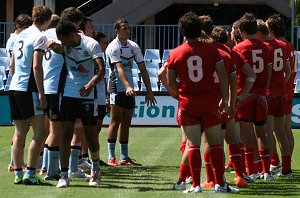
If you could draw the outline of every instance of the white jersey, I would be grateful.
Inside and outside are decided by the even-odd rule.
[[[13,76],[11,81],[10,90],[23,91],[37,91],[36,83],[33,74],[32,69],[33,55],[34,51],[39,50],[45,51],[47,39],[42,33],[36,26],[30,26],[30,27],[22,31],[17,37],[13,46],[14,59],[15,63],[15,72]]]
[[[54,51],[48,48],[45,53],[44,57],[43,58],[43,62],[44,86],[45,94],[57,94],[60,80],[60,75],[64,62],[64,60],[63,55],[55,53]],[[60,43],[60,42],[57,37],[55,28],[51,28],[44,32],[44,34],[47,38],[48,40],[52,40],[58,43]]]
[[[16,39],[17,38],[17,34],[15,33],[11,33],[9,38],[6,43],[6,51],[8,55],[8,57],[11,57],[13,49],[13,46]]]
[[[66,80],[66,84],[65,84],[63,96],[86,99],[94,99],[94,90],[88,97],[84,97],[80,96],[79,90],[84,86],[91,80],[94,75],[94,64],[93,59],[102,58],[102,51],[98,42],[92,38],[79,34],[81,37],[80,45],[75,47],[69,47],[65,48],[65,54],[66,62],[68,73]]]
[[[124,71],[131,87],[134,87],[132,73],[133,60],[137,63],[140,63],[144,61],[141,51],[140,47],[134,42],[130,40],[127,40],[126,45],[122,45],[118,38],[115,38],[108,46],[106,50],[106,54],[108,58],[108,62],[110,66],[112,73],[111,71],[110,84],[109,82],[110,88],[109,87],[110,93],[125,92],[125,88],[123,84],[120,80],[114,64],[120,62],[122,63],[124,67]]]

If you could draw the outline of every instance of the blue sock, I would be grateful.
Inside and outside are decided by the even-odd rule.
[[[53,177],[58,173],[57,171],[59,167],[59,150],[55,150],[55,151],[48,150],[48,165],[47,169],[48,173],[48,176]]]
[[[109,159],[113,157],[115,157],[115,147],[116,143],[108,143],[108,157]]]
[[[61,171],[61,173],[60,174],[62,178],[68,178],[68,171]]]
[[[43,158],[42,169],[47,170],[48,164],[48,145],[45,145],[43,152]]]
[[[96,162],[92,161],[92,171],[98,170],[100,167],[99,161]]]
[[[127,160],[128,156],[128,143],[126,144],[121,144],[120,142],[120,159],[123,160]]]
[[[79,162],[79,158],[81,151],[81,149],[73,148],[71,146],[71,152],[69,162],[69,171],[72,172],[76,172],[78,169]]]
[[[31,177],[36,173],[36,169],[29,169],[27,168],[25,172],[25,176],[27,177]]]
[[[15,176],[21,179],[23,178],[23,170],[21,169],[22,170],[14,171]]]

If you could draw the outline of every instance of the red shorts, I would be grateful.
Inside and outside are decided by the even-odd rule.
[[[275,117],[280,117],[285,115],[287,110],[287,95],[273,94],[271,94],[271,95],[267,97],[268,109],[268,115],[271,115]]]
[[[268,107],[267,101],[265,96],[259,94],[251,93],[242,101],[237,105],[238,113],[238,119],[241,120],[246,120],[252,122],[256,122],[260,121],[265,120],[267,119],[267,115]]]
[[[177,112],[177,121],[179,126],[183,126],[194,125],[200,124],[203,128],[208,128],[217,125],[221,123],[221,112],[218,110],[217,110],[213,112],[198,112],[200,113],[186,111],[184,110],[178,109]]]

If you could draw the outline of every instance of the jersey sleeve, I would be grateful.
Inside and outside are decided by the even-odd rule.
[[[92,58],[94,59],[99,58],[103,58],[103,54],[100,46],[98,42],[92,42],[91,49],[90,47]]]
[[[131,44],[133,48],[134,56],[135,54],[135,59],[136,63],[140,63],[145,61],[144,60],[143,55],[139,46],[135,43],[134,43],[132,44]]]
[[[118,62],[122,62],[121,58],[120,54],[121,55],[120,49],[116,48],[117,47],[108,46],[108,48],[106,50],[106,54],[108,58],[109,58],[111,63],[113,63],[113,64]]]
[[[45,35],[41,34],[35,39],[35,41],[33,45],[33,49],[36,50],[40,50],[45,51],[46,49],[47,37]]]

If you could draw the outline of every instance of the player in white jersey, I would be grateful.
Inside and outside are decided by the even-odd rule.
[[[14,71],[12,71],[13,67],[12,62],[13,64],[12,56],[13,50],[13,46],[18,34],[25,29],[32,25],[32,21],[31,17],[25,14],[20,14],[22,15],[18,15],[15,21],[15,29],[14,33],[12,33],[7,41],[6,45],[6,49],[8,57],[10,58],[10,62],[9,67],[10,71],[9,73],[11,76],[13,72],[14,74]],[[14,171],[13,158],[13,141],[12,139],[11,148],[11,156],[10,163],[8,166],[8,170],[9,172],[13,172]],[[25,127],[24,128],[24,133],[26,133],[29,129],[29,125]],[[23,166],[25,166],[25,164],[23,161]]]
[[[61,132],[61,125],[59,117],[59,105],[60,97],[64,83],[64,81],[66,74],[66,68],[64,64],[64,57],[60,54],[55,53],[54,51],[48,48],[45,53],[43,60],[44,82],[44,87],[47,100],[48,106],[45,111],[47,115],[47,122],[49,119],[49,134],[46,140],[44,149],[42,169],[39,174],[47,172],[47,175],[45,176],[45,180],[49,180],[53,179],[58,180],[59,178],[58,172],[59,170],[59,147]],[[55,26],[59,23],[60,17],[54,14],[51,18],[51,22],[48,28],[44,33],[48,40],[53,40],[56,42],[60,42],[57,38]]]
[[[62,20],[57,26],[56,29],[57,37],[66,48],[62,48],[59,44],[53,42],[49,46],[57,52],[64,52],[68,72],[62,98],[60,113],[62,124],[62,138],[60,146],[61,176],[57,185],[58,188],[69,187],[68,171],[70,151],[70,145],[73,133],[74,126],[76,118],[80,117],[84,127],[84,131],[91,155],[92,163],[92,177],[89,183],[90,186],[95,186],[99,185],[100,181],[99,150],[98,134],[96,128],[96,119],[93,114],[94,106],[94,86],[104,77],[105,69],[100,46],[94,39],[77,33],[76,27],[69,21]]]
[[[133,87],[132,69],[133,61],[136,61],[141,72],[142,77],[147,89],[146,98],[147,105],[154,105],[156,102],[152,92],[149,77],[144,63],[143,56],[139,47],[135,42],[129,40],[130,32],[130,28],[127,21],[121,18],[115,22],[115,28],[116,38],[107,46],[106,52],[111,69],[111,73],[109,86],[111,111],[110,112],[110,124],[108,130],[108,149],[109,157],[108,164],[114,166],[118,166],[115,160],[115,147],[118,131],[119,130],[120,151],[121,150],[119,165],[141,165],[133,162],[128,155],[128,150],[129,128],[131,124],[132,115],[135,105],[135,98],[136,93]]]
[[[30,185],[40,184],[39,180],[36,175],[36,165],[39,154],[46,135],[44,127],[44,115],[43,110],[48,106],[44,92],[43,80],[42,59],[46,44],[47,38],[40,32],[47,29],[52,13],[50,9],[44,6],[35,6],[32,11],[33,25],[20,33],[16,39],[13,47],[14,67],[15,71],[12,78],[9,95],[10,101],[11,113],[15,126],[15,137],[13,145],[13,156],[15,171],[15,178],[14,183],[17,184],[24,183]],[[23,176],[22,166],[23,152],[23,145],[25,141],[26,135],[24,132],[24,127],[28,126],[30,121],[34,132],[34,136],[28,148],[28,153],[27,168],[24,177]]]

